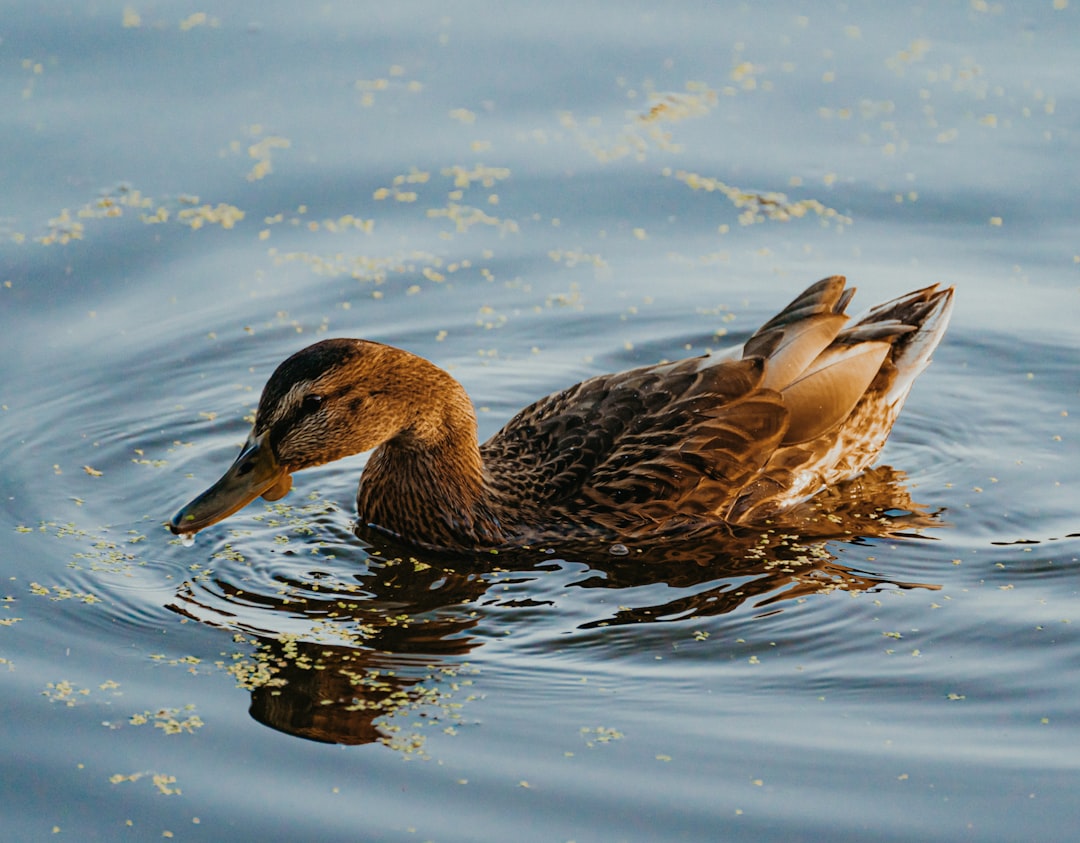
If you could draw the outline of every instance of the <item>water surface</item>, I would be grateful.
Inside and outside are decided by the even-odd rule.
[[[164,4],[11,4],[0,26],[4,212],[0,217],[0,490],[0,687],[7,723],[1,812],[10,839],[355,840],[1070,840],[1077,825],[1080,638],[1077,634],[1080,288],[1073,173],[1078,156],[1077,9],[1073,3],[840,6],[701,4],[326,4],[308,13],[286,3]],[[256,504],[182,548],[161,524],[234,458],[265,379],[281,359],[322,336],[361,336],[405,347],[451,369],[473,396],[486,437],[529,401],[590,375],[738,343],[810,281],[837,272],[859,286],[856,308],[937,281],[958,287],[953,327],[912,396],[863,495],[908,495],[918,516],[901,537],[867,528],[842,537],[687,546],[679,554],[527,553],[444,560],[353,538],[351,504],[363,456],[302,474],[283,502]]]

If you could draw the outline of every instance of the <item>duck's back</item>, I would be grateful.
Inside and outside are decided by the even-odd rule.
[[[505,520],[517,520],[521,532],[558,533],[561,525],[579,534],[590,527],[630,536],[697,525],[703,521],[758,522],[832,484],[866,469],[880,450],[915,376],[925,367],[947,324],[952,292],[931,287],[883,304],[849,326],[844,310],[854,290],[844,290],[844,278],[833,277],[814,284],[733,353],[649,366],[621,373],[598,376],[547,397],[523,410],[481,447],[490,485],[506,506]]]

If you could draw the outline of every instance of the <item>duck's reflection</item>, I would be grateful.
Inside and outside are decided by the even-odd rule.
[[[236,632],[256,646],[245,669],[233,671],[252,692],[251,715],[274,729],[313,740],[351,744],[381,741],[405,750],[416,749],[419,739],[396,725],[411,715],[453,729],[468,695],[465,656],[489,638],[507,633],[516,613],[559,612],[559,595],[572,588],[619,590],[619,609],[609,610],[612,601],[595,601],[598,614],[577,628],[677,621],[731,613],[744,606],[755,613],[777,612],[790,601],[828,590],[865,591],[885,587],[938,589],[938,584],[902,581],[886,572],[859,571],[840,563],[830,549],[830,541],[856,542],[889,537],[912,537],[940,520],[910,499],[898,471],[881,467],[812,499],[761,531],[720,530],[630,547],[604,542],[465,556],[424,554],[361,530],[363,548],[348,546],[349,559],[319,571],[319,557],[303,566],[297,553],[263,566],[253,559],[238,579],[239,563],[183,584],[170,608],[186,616]]]
[[[317,741],[352,744],[380,741],[403,751],[420,750],[420,736],[385,722],[387,718],[416,711],[420,717],[453,725],[459,718],[460,703],[449,698],[469,681],[463,657],[478,644],[469,633],[482,616],[467,607],[488,588],[482,577],[404,555],[385,559],[371,554],[347,580],[315,570],[293,576],[289,572],[236,579],[235,571],[185,581],[169,608],[181,615],[236,632],[239,643],[254,645],[253,653],[237,653],[228,668],[252,695],[250,713],[257,720],[280,731]],[[299,569],[301,563],[296,554],[288,554],[286,566]]]
[[[252,689],[250,712],[255,719],[279,731],[320,742],[361,744],[379,741],[406,752],[421,750],[423,738],[413,730],[385,723],[377,727],[375,719],[414,712],[420,717],[452,726],[460,719],[461,704],[453,695],[460,686],[462,672],[469,674],[469,668],[433,656],[416,665],[395,654],[372,651],[361,647],[331,646],[308,642],[289,643],[267,638],[258,643],[259,657],[273,666],[273,679]]]

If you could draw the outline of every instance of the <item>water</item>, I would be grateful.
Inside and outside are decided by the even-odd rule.
[[[1074,181],[1077,129],[1077,4],[840,7],[612,4],[479,4],[394,6],[221,4],[196,17],[186,4],[9,4],[0,30],[4,211],[0,221],[0,431],[0,661],[5,730],[2,810],[9,839],[258,840],[961,840],[1072,839],[1078,821],[1077,610],[1080,379]],[[881,462],[907,474],[874,473],[862,493],[911,494],[923,538],[783,539],[685,547],[663,559],[626,546],[439,560],[357,540],[350,532],[351,502],[363,457],[303,473],[282,502],[253,505],[184,548],[162,523],[235,458],[262,384],[280,359],[321,336],[362,336],[403,346],[448,367],[473,395],[486,437],[528,401],[587,376],[738,342],[808,282],[841,271],[859,287],[855,309],[937,280],[958,286],[951,332],[915,388]]]

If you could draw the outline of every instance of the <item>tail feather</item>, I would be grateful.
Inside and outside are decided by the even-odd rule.
[[[926,368],[949,323],[954,289],[931,286],[878,305],[850,323],[838,324],[854,289],[843,289],[844,278],[835,276],[812,286],[747,341],[745,355],[762,354],[765,365],[764,387],[778,389],[789,414],[788,428],[778,447],[721,515],[732,523],[757,523],[825,488],[865,470],[877,457],[917,376]],[[839,331],[821,348],[822,336],[835,327]],[[795,363],[807,366],[785,384]],[[813,330],[799,323],[812,320]],[[770,381],[770,364],[775,369]]]
[[[893,335],[891,361],[897,373],[886,397],[887,403],[892,404],[905,398],[914,381],[928,366],[931,356],[943,337],[951,316],[954,291],[952,287],[940,289],[935,284],[872,308],[838,335],[837,341],[847,343],[883,338],[887,335]]]

